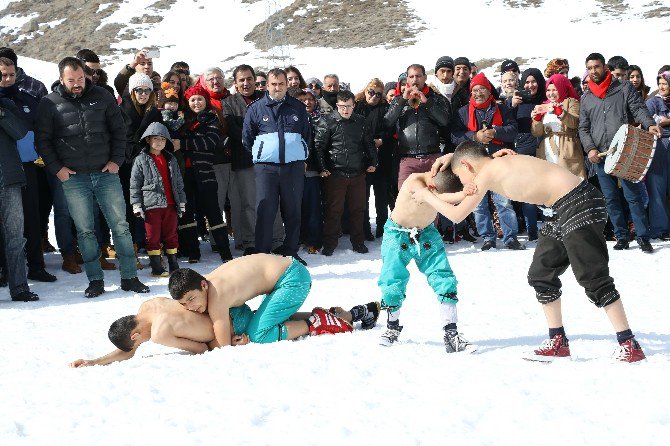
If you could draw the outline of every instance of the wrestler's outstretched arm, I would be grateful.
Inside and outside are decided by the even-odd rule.
[[[119,349],[115,349],[115,350],[108,354],[98,358],[91,360],[82,359],[78,359],[70,363],[69,366],[73,368],[77,368],[96,365],[106,365],[114,362],[126,360],[131,358],[135,355],[135,350],[128,352]]]

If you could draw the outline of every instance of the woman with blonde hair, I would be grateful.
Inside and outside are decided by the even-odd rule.
[[[570,81],[563,74],[554,74],[547,80],[546,91],[547,100],[542,104],[536,106],[530,114],[533,120],[531,130],[533,135],[542,138],[537,150],[537,157],[554,163],[564,167],[581,178],[586,179],[586,174],[584,166],[584,153],[578,137],[578,131],[580,107],[579,99]]]
[[[378,166],[375,172],[367,174],[367,196],[366,215],[364,228],[367,240],[371,241],[383,235],[383,227],[388,217],[389,195],[389,187],[388,182],[391,177],[392,165],[392,146],[383,143],[389,131],[384,125],[384,116],[388,108],[388,104],[384,95],[384,83],[377,77],[368,82],[365,88],[355,95],[355,105],[354,112],[365,117],[368,129],[372,133],[378,153]],[[370,186],[373,187],[375,197],[376,219],[376,233],[372,234],[369,215]]]

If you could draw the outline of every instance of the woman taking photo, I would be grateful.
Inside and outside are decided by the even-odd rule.
[[[541,139],[537,152],[537,157],[554,163],[564,167],[581,178],[586,179],[586,175],[584,167],[584,153],[578,137],[578,130],[580,106],[579,99],[570,81],[564,76],[560,74],[555,74],[548,79],[546,93],[547,99],[543,104],[535,106],[531,114],[533,119],[532,126],[532,133]]]
[[[512,96],[507,98],[507,104],[514,111],[518,127],[518,133],[515,142],[515,149],[517,153],[524,155],[535,156],[539,142],[538,138],[532,134],[531,127],[531,113],[535,106],[542,104],[545,100],[545,80],[539,69],[533,68],[528,68],[521,74],[520,84],[524,91],[515,91]],[[537,224],[537,206],[527,203],[521,203],[521,209],[524,219],[528,235],[529,242],[538,239]],[[564,77],[568,83],[570,82]]]

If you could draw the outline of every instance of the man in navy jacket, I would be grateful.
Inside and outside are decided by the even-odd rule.
[[[261,253],[270,253],[272,245],[273,225],[279,205],[284,223],[286,235],[283,246],[279,250],[280,254],[294,256],[298,261],[305,262],[297,255],[301,215],[301,204],[304,181],[305,161],[309,155],[307,141],[311,141],[311,125],[304,105],[298,100],[287,95],[287,78],[284,70],[274,69],[269,71],[266,95],[249,106],[244,120],[242,137],[245,150],[251,152],[256,179],[256,219],[255,240],[256,250]]]

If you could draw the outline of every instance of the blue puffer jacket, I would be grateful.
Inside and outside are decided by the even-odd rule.
[[[253,163],[268,163],[283,164],[295,161],[303,161],[307,159],[309,153],[307,141],[311,141],[311,127],[309,117],[303,103],[287,95],[282,101],[275,101],[267,94],[262,98],[251,104],[244,119],[242,138],[244,149],[252,153]]]

